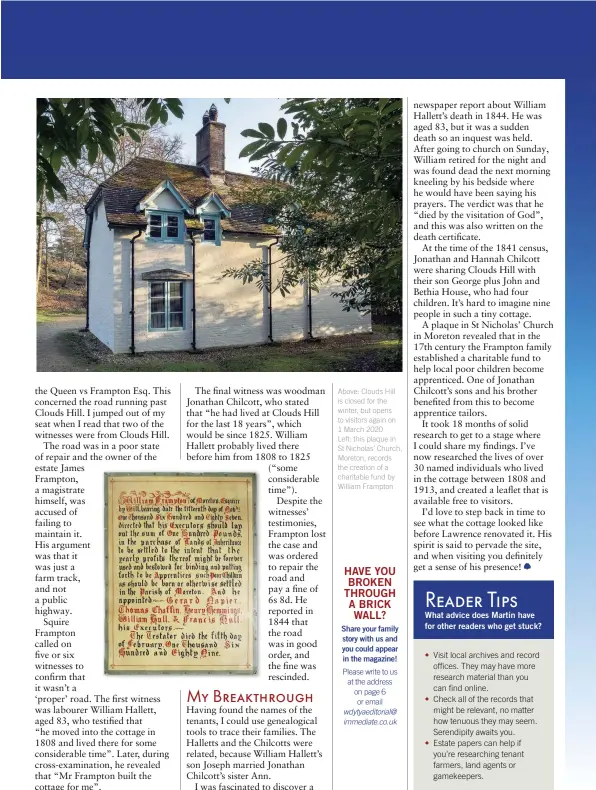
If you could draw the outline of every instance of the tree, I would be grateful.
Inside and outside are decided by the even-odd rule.
[[[94,161],[90,163],[83,150],[83,155],[73,166],[69,160],[65,160],[58,174],[66,190],[66,197],[55,195],[52,207],[54,212],[83,232],[85,224],[85,216],[83,208],[97,187],[137,156],[141,156],[175,162],[182,161],[183,141],[180,135],[168,135],[166,126],[160,121],[144,129],[137,129],[134,138],[127,134],[119,136],[113,147],[113,159],[109,157],[99,150]],[[120,115],[129,123],[140,126],[145,114],[144,110],[137,99],[114,99],[113,101]]]
[[[78,227],[71,223],[68,217],[56,212],[53,215],[55,222],[55,233],[51,249],[54,259],[61,261],[68,262],[84,267],[85,265],[85,251],[83,247],[83,243],[84,235]]]
[[[36,274],[36,290],[39,291],[45,249],[45,264],[46,284],[49,278],[48,263],[49,254],[48,247],[48,223],[56,223],[54,216],[47,213],[47,204],[43,191],[37,202],[36,225],[37,223],[37,251]]]
[[[69,263],[68,272],[61,287],[66,287],[74,265],[84,264],[82,241],[86,218],[83,208],[97,187],[136,156],[143,156],[171,161],[181,161],[183,142],[179,135],[171,136],[167,132],[168,109],[179,117],[182,112],[177,99],[158,100],[144,99],[40,99],[38,103],[38,186],[40,190],[38,201],[38,289],[43,260],[44,240],[48,235],[54,259]],[[49,245],[45,244],[46,269]],[[73,125],[80,116],[75,129]]]
[[[244,199],[265,202],[270,206],[271,222],[284,230],[280,246],[284,253],[282,278],[275,286],[283,293],[307,276],[315,287],[320,279],[330,276],[343,284],[337,294],[345,308],[388,313],[401,311],[402,273],[402,103],[400,99],[289,99],[281,108],[287,117],[279,118],[276,130],[268,123],[258,123],[258,129],[246,129],[242,135],[253,139],[240,154],[261,163],[255,172],[269,181]],[[254,260],[238,270],[227,270],[226,275],[263,284],[261,265]]]
[[[170,112],[178,118],[184,117],[180,99],[134,99],[135,103],[143,110],[143,122],[128,120],[113,99],[85,99],[41,98],[37,101],[37,175],[38,197],[44,194],[51,203],[56,193],[67,199],[66,187],[58,174],[65,160],[74,168],[85,154],[89,164],[94,165],[100,154],[115,163],[117,145],[120,139],[126,135],[136,142],[140,141],[140,132],[160,122],[166,125]]]

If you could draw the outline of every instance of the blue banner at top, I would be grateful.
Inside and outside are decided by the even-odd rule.
[[[13,2],[2,2],[2,78],[240,78],[244,79],[307,78],[559,78],[586,71],[592,62],[596,9],[594,3],[536,2]]]
[[[414,639],[552,639],[554,635],[554,583],[550,581],[501,581],[488,579],[484,581],[414,581]]]

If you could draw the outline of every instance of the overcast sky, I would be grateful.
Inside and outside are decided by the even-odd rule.
[[[249,173],[255,163],[249,163],[247,158],[239,159],[238,155],[241,149],[253,139],[240,136],[243,130],[249,128],[257,128],[259,122],[267,122],[275,126],[278,118],[283,114],[279,109],[285,99],[232,99],[227,105],[223,98],[201,98],[197,99],[183,99],[184,117],[181,121],[173,117],[168,127],[169,134],[181,134],[185,144],[183,156],[185,162],[194,164],[196,156],[195,134],[202,125],[202,115],[214,102],[219,110],[219,121],[226,124],[226,169],[231,171]]]

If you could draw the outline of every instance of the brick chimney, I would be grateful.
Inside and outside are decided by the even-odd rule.
[[[205,168],[208,174],[218,174],[223,175],[225,171],[225,124],[218,122],[218,109],[213,103],[207,112],[207,109],[203,116],[203,126],[196,134],[196,166]]]

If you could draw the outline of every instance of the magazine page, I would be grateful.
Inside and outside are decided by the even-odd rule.
[[[108,790],[122,785],[187,790],[350,790],[372,780],[382,787],[566,788],[565,374],[566,80],[552,75],[513,78],[277,79],[78,79],[76,74],[39,74],[33,79],[2,79],[3,98],[18,123],[4,125],[5,215],[19,232],[5,240],[5,259],[22,259],[24,300],[9,299],[11,315],[23,317],[23,348],[9,357],[11,408],[5,413],[6,461],[19,467],[19,495],[9,495],[9,576],[11,632],[20,633],[16,689],[7,688],[14,712],[19,785],[40,790]],[[163,92],[179,98],[139,98]]]

